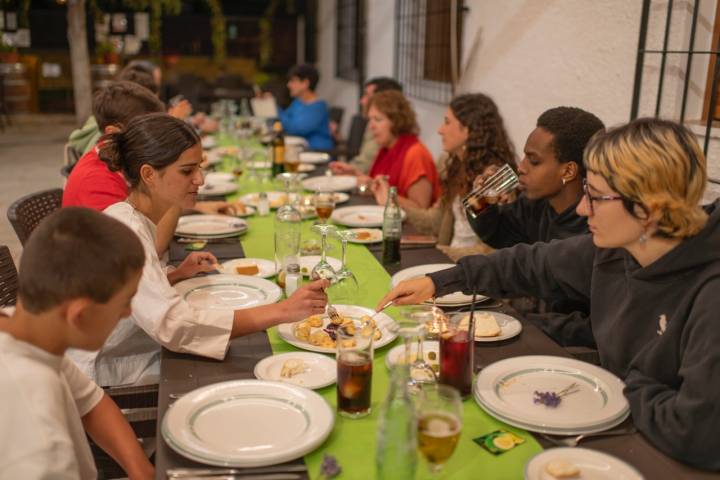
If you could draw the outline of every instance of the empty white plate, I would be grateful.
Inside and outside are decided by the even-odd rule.
[[[223,236],[235,236],[247,230],[248,224],[243,220],[232,216],[212,214],[197,214],[183,216],[179,218],[175,233],[180,236],[203,237],[212,237],[217,238]]]
[[[322,152],[300,152],[299,157],[301,163],[316,164],[326,163],[330,161],[330,155],[326,153]]]
[[[193,460],[211,465],[233,467],[256,467],[277,464],[298,458],[314,450],[322,444],[333,429],[335,413],[324,399],[312,390],[286,383],[251,380],[236,380],[206,386],[186,394],[175,402],[163,418],[161,432],[168,445],[178,453]]]
[[[308,148],[308,141],[304,137],[288,135],[284,135],[284,141],[286,146],[300,146],[304,148]]]
[[[351,190],[357,186],[357,178],[354,176],[345,175],[333,176],[326,176],[322,175],[306,179],[302,181],[302,186],[306,189],[312,191],[317,191],[338,192]]]
[[[206,180],[204,184],[198,188],[198,193],[202,195],[227,195],[236,192],[240,187],[234,182],[211,182]]]
[[[532,457],[525,466],[525,480],[554,480],[558,478],[551,475],[546,471],[546,467],[551,461],[560,460],[573,464],[580,470],[580,474],[571,478],[586,480],[642,480],[643,476],[633,467],[625,462],[613,456],[594,450],[575,447],[561,447],[548,449]]]
[[[276,381],[289,383],[312,389],[318,389],[331,385],[336,382],[337,374],[337,365],[334,358],[316,353],[306,352],[288,352],[267,357],[258,362],[254,369],[254,373],[257,378],[261,380]],[[289,360],[299,360],[304,362],[305,368],[303,372],[289,377],[281,377],[281,373],[284,363]]]
[[[305,173],[311,172],[315,170],[316,166],[310,163],[301,163],[298,168],[298,172]]]
[[[221,264],[224,269],[223,273],[228,274],[241,275],[236,271],[236,267],[242,266],[257,265],[259,272],[253,276],[265,278],[275,275],[276,271],[276,266],[274,261],[258,258],[242,258],[226,261]]]
[[[253,276],[220,274],[193,278],[177,283],[174,287],[183,298],[194,308],[202,310],[233,310],[275,303],[282,297],[282,290],[276,284],[265,279]]]

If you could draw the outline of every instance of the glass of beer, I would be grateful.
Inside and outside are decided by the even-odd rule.
[[[474,337],[469,332],[469,317],[467,313],[453,315],[448,322],[446,331],[440,334],[440,368],[439,383],[455,387],[463,397],[470,395],[472,388],[472,382],[474,347]]]
[[[326,223],[332,214],[335,206],[335,194],[332,192],[317,191],[313,197],[313,203],[317,214],[322,224]]]
[[[299,169],[300,163],[299,151],[299,147],[295,146],[291,146],[285,145],[285,170],[290,173],[297,173]]]
[[[373,347],[373,337],[374,329],[368,326],[354,323],[350,325],[343,325],[336,329],[337,361],[337,409],[339,414],[348,418],[359,418],[369,415],[371,408],[371,394]]]
[[[443,466],[453,454],[460,437],[462,426],[462,403],[460,395],[457,389],[446,385],[426,384],[421,387],[416,400],[416,409],[418,417],[418,448],[428,463],[431,471],[436,474],[442,470]]]

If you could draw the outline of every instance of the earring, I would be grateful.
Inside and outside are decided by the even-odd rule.
[[[640,243],[644,245],[648,240],[648,237],[645,232],[643,232],[638,239]]]
[[[567,180],[564,178],[561,179],[563,186],[566,185]]]

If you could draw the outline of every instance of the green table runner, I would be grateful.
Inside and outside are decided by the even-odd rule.
[[[447,478],[458,479],[522,479],[525,465],[529,458],[542,450],[530,433],[509,427],[486,414],[470,397],[464,401],[462,434],[456,450],[440,475],[433,478],[420,454],[417,479]],[[323,454],[327,453],[335,456],[343,470],[340,479],[354,479],[371,480],[375,474],[375,454],[377,419],[388,389],[389,377],[385,364],[385,356],[388,350],[398,343],[397,339],[391,344],[375,351],[372,385],[372,414],[364,418],[352,420],[337,415],[334,430],[323,445],[305,457],[311,478],[318,478]],[[389,288],[390,276],[367,248],[361,245],[349,244],[347,255],[348,265],[359,281],[359,297],[356,303],[372,309]],[[274,256],[273,233],[274,211],[267,217],[254,216],[248,219],[250,229],[241,239],[246,256],[272,260]],[[472,439],[500,428],[505,428],[521,436],[527,442],[505,453],[495,456],[474,443]],[[274,354],[299,350],[280,339],[275,327],[267,331]],[[280,189],[279,185],[270,183],[250,185],[242,181],[239,195],[253,191]],[[332,385],[317,391],[333,408],[336,404],[336,386]],[[303,239],[309,238],[312,221],[304,221],[302,231]],[[334,251],[333,256],[339,257],[339,252]],[[393,317],[392,308],[387,311]]]

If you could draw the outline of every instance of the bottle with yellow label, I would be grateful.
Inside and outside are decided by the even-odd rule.
[[[271,143],[272,159],[272,173],[273,177],[281,173],[285,172],[285,148],[284,135],[281,122],[280,121],[276,121],[273,126],[273,138]]]

